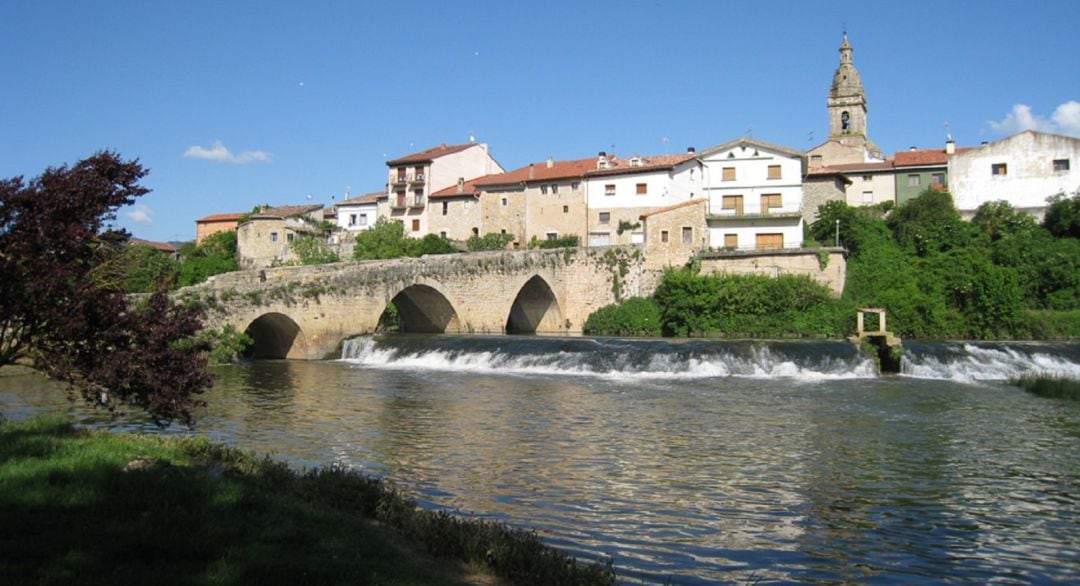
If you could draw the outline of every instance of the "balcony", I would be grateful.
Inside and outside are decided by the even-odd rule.
[[[398,197],[396,198],[391,198],[390,202],[390,206],[391,210],[404,210],[408,207],[406,197]]]
[[[394,185],[403,185],[409,182],[411,176],[407,175],[390,174],[390,183]]]
[[[423,196],[419,196],[413,198],[409,200],[408,205],[409,209],[424,208],[426,204],[426,200]]]
[[[422,173],[419,173],[409,176],[409,182],[415,185],[424,183],[426,179],[425,175]]]

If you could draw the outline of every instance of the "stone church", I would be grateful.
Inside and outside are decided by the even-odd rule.
[[[867,102],[860,75],[853,62],[853,49],[845,33],[839,49],[839,65],[835,72],[828,96],[829,134],[828,140],[808,151],[810,168],[847,164],[877,162],[883,161],[880,148],[869,139],[867,127]]]

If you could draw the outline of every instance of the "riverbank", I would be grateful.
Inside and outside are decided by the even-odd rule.
[[[0,571],[12,583],[152,584],[346,584],[365,583],[394,584],[614,584],[614,575],[609,565],[584,565],[542,544],[533,534],[496,524],[418,508],[413,500],[382,481],[337,468],[297,472],[283,464],[201,439],[136,435],[83,430],[60,418],[42,418],[0,424]]]

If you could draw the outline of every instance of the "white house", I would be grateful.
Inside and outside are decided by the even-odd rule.
[[[702,196],[702,167],[692,148],[687,153],[675,155],[637,156],[620,159],[602,152],[598,156],[595,168],[586,172],[584,178],[589,246],[597,246],[631,243],[638,244],[644,243],[644,231],[639,220],[643,214]]]
[[[1047,206],[1047,199],[1059,193],[1072,194],[1080,188],[1080,139],[1029,130],[983,146],[955,154],[948,161],[949,188],[957,208],[966,218],[972,216],[979,206],[987,202],[1001,200],[1009,202],[1013,207],[1041,218]]]
[[[336,223],[341,230],[351,233],[366,230],[373,226],[377,218],[377,199],[384,194],[380,191],[340,201],[335,207],[336,215]]]
[[[805,155],[800,151],[748,138],[741,138],[703,151],[697,157],[703,168],[703,190],[709,202],[706,212],[710,246],[714,248],[747,249],[796,248],[802,246],[803,232],[802,206],[803,202],[802,178],[805,172]]]

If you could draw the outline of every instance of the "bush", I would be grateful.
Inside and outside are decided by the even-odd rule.
[[[472,236],[467,240],[466,244],[468,251],[489,251],[504,250],[514,239],[514,235],[503,233],[489,233],[482,236]]]
[[[650,298],[633,297],[618,304],[607,305],[592,313],[587,319],[583,329],[585,334],[590,335],[623,336],[650,336],[655,337],[661,335],[661,325],[660,310],[656,303]]]
[[[542,240],[533,235],[528,248],[535,249],[574,248],[579,246],[580,238],[576,235],[569,235],[551,239]]]
[[[323,239],[310,236],[299,236],[292,242],[291,247],[301,265],[313,265],[326,264],[340,261],[339,255],[328,247],[326,243]]]
[[[123,288],[126,293],[149,293],[153,291],[163,282],[168,282],[175,278],[179,270],[179,264],[168,255],[148,245],[142,244],[131,244],[123,253],[120,260],[124,274],[123,279]]]
[[[235,231],[227,231],[214,234],[208,237],[200,244],[190,249],[186,247],[181,249],[183,257],[177,286],[181,287],[197,284],[203,282],[211,276],[239,270],[239,265],[236,258],[237,250],[237,236]]]
[[[443,254],[457,252],[456,248],[444,237],[434,234],[428,234],[420,239],[407,238],[404,233],[404,226],[401,221],[379,217],[372,228],[361,232],[357,235],[353,253],[353,260],[367,260],[388,259],[404,257],[417,257],[427,254]]]

